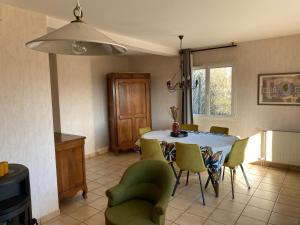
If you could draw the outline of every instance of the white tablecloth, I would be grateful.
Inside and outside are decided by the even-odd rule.
[[[227,156],[230,152],[233,144],[238,138],[234,136],[221,135],[217,134],[207,133],[202,132],[196,133],[190,132],[187,137],[179,138],[175,138],[170,136],[170,130],[160,130],[158,131],[152,131],[147,133],[142,136],[142,138],[149,139],[157,139],[160,141],[165,141],[168,143],[173,143],[177,142],[193,144],[198,144],[198,145],[203,147],[207,146],[211,147],[213,152],[216,153],[214,152],[222,151],[223,155],[222,160],[222,164]]]

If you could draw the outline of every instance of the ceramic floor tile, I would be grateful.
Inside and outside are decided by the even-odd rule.
[[[300,207],[291,206],[279,203],[276,203],[274,207],[273,211],[283,215],[289,216],[296,217],[300,218]]]
[[[252,197],[249,202],[248,205],[263,209],[271,211],[272,210],[275,203],[275,202],[259,198],[255,197]]]
[[[280,195],[286,195],[288,197],[293,197],[300,198],[300,189],[291,188],[290,186],[286,187],[283,186],[283,187],[280,192]]]
[[[273,201],[275,202],[278,196],[278,193],[266,191],[261,190],[257,189],[259,190],[256,190],[253,196],[267,200]]]
[[[103,213],[98,213],[94,215],[89,218],[88,220],[84,221],[84,224],[89,225],[105,225],[105,218]]]
[[[202,225],[224,225],[224,223],[217,222],[212,220],[208,220]]]
[[[45,225],[77,225],[81,223],[81,222],[69,216],[64,215],[60,215],[56,217],[49,221],[44,224]]]
[[[221,209],[235,213],[241,214],[240,213],[242,212],[246,205],[241,203],[235,202],[231,200],[225,200],[223,201],[219,204],[217,208]]]
[[[181,210],[186,210],[192,203],[192,202],[185,199],[182,199],[177,197],[175,198],[171,201],[170,201],[169,205],[174,208]]]
[[[227,169],[224,181],[220,182],[220,193],[217,199],[211,184],[204,192],[206,200],[206,206],[202,206],[202,201],[198,178],[192,174],[190,176],[189,185],[185,187],[185,173],[176,193],[176,196],[171,198],[166,215],[166,225],[194,224],[217,225],[264,225],[268,223],[270,225],[300,224],[300,171],[296,172],[264,167],[258,165],[246,164],[244,165],[251,187],[250,191],[246,186],[243,175],[238,168],[235,183],[235,199],[232,199],[230,177]],[[79,192],[73,199],[63,201],[60,205],[61,215],[43,224],[52,225],[105,225],[104,212],[107,206],[107,198],[105,195],[105,191],[118,183],[125,170],[132,164],[141,159],[137,153],[120,154],[116,156],[113,154],[109,153],[86,160],[86,165],[88,185],[88,199],[84,200]],[[204,183],[207,178],[207,174],[203,172],[202,177]]]
[[[242,215],[253,218],[254,219],[262,221],[267,223],[270,217],[271,213],[271,211],[265,210],[260,208],[249,206],[247,206],[243,212]]]
[[[258,187],[259,190],[274,192],[278,193],[278,191],[279,193],[282,185],[275,185],[263,183],[261,183]]]
[[[215,207],[211,207],[207,205],[204,206],[202,203],[196,202],[195,203],[194,202],[186,212],[190,214],[192,214],[206,218],[210,216],[210,215],[215,209]]]
[[[108,201],[107,197],[101,197],[97,199],[89,204],[89,206],[90,206],[98,210],[103,211],[107,208],[107,205]]]
[[[300,223],[300,219],[298,218],[291,217],[283,215],[276,213],[273,212],[270,218],[269,222],[270,224],[279,225],[299,225]]]
[[[101,185],[95,182],[91,181],[87,183],[88,191],[91,191],[95,189],[100,187]]]
[[[235,187],[234,189],[234,193],[238,193],[247,195],[251,195],[250,196],[254,194],[252,193],[254,193],[256,189],[254,188],[249,189],[246,187]]]
[[[225,199],[244,204],[248,203],[249,199],[250,201],[251,196],[249,195],[237,193],[235,193],[235,197],[233,200],[232,197],[231,193],[227,195]]]
[[[278,202],[282,204],[283,204],[296,207],[300,207],[300,198],[292,197],[279,194],[277,201]]]
[[[185,213],[183,214],[174,222],[180,225],[200,225],[204,223],[205,219],[205,218],[191,214],[187,213]]]
[[[91,192],[88,192],[87,197],[86,199],[83,198],[81,194],[78,194],[75,198],[74,196],[74,200],[78,203],[85,205],[89,204],[97,199],[101,197],[101,196],[98,195]]]
[[[225,210],[220,209],[216,209],[211,215],[209,218],[210,219],[217,222],[223,223],[227,225],[232,225],[236,222],[240,215],[241,214],[232,213]]]
[[[234,225],[266,225],[266,223],[262,221],[251,218],[245,216],[241,216],[238,220],[236,224]]]
[[[60,203],[60,212],[67,215],[71,214],[73,212],[79,208],[83,206],[82,204],[70,201],[69,202],[63,201],[65,202]]]
[[[173,222],[174,221],[182,214],[184,213],[184,211],[179,209],[174,208],[170,206],[167,209],[166,215],[166,219]]]
[[[92,207],[88,206],[84,206],[71,213],[70,216],[78,220],[83,222],[84,221],[88,219],[90,217],[94,215],[99,212],[99,211]]]
[[[91,193],[93,193],[101,196],[105,196],[105,193],[108,188],[104,186],[101,185],[101,186],[91,191]]]

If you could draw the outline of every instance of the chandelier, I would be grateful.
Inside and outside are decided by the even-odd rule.
[[[180,56],[180,67],[179,71],[175,73],[171,79],[166,82],[167,87],[170,92],[178,90],[193,89],[195,89],[198,85],[198,80],[195,81],[193,85],[191,75],[187,76],[186,77],[183,71],[183,56],[182,41],[184,36],[183,35],[179,35],[180,45],[180,52],[179,50]],[[179,81],[175,83],[173,81],[179,74],[180,76],[180,81]]]
[[[77,4],[73,11],[75,19],[68,24],[43,36],[31,41],[25,44],[27,47],[35,50],[49,53],[71,55],[102,55],[121,54],[126,52],[127,48],[117,43],[99,31],[95,28],[82,21],[83,15],[82,9],[80,5],[79,0],[77,0]]]

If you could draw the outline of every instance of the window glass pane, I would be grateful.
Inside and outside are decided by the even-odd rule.
[[[211,115],[231,115],[231,99],[232,89],[231,91],[232,85],[232,67],[222,67],[220,68],[211,68],[210,71],[210,86],[209,93],[210,105],[210,110],[209,110]]]
[[[196,80],[198,80],[198,84],[197,88],[193,89],[192,92],[192,104],[193,114],[205,114],[206,112],[205,105],[206,105],[205,101],[206,83],[206,74],[205,76],[206,70],[204,69],[194,69],[192,72],[192,84],[195,84]]]

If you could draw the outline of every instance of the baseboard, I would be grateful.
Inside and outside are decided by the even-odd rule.
[[[40,224],[44,224],[56,217],[60,215],[60,211],[59,209],[46,215],[38,219],[38,223]]]
[[[285,169],[295,171],[300,171],[300,166],[297,166],[284,164],[273,162],[261,160],[262,161],[258,161],[251,163],[251,164],[264,166],[269,167],[281,169]]]
[[[109,147],[107,146],[96,150],[95,152],[86,154],[85,157],[87,159],[91,158],[107,153],[109,151]]]

